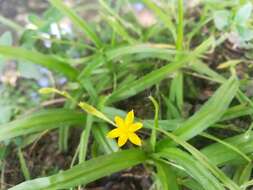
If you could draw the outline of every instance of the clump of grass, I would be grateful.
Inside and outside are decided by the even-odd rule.
[[[27,61],[31,64],[37,64],[55,73],[55,78],[61,75],[67,78],[67,84],[57,87],[43,88],[39,91],[44,98],[53,99],[57,96],[63,96],[66,102],[58,108],[44,108],[40,105],[40,110],[0,126],[0,141],[16,144],[22,172],[26,181],[14,186],[10,190],[61,189],[80,188],[105,176],[141,164],[152,174],[153,189],[170,190],[188,189],[193,190],[245,190],[253,185],[251,176],[253,144],[252,121],[253,103],[247,89],[251,81],[250,75],[251,69],[246,66],[251,61],[246,59],[246,54],[251,51],[251,19],[252,5],[249,0],[238,3],[204,1],[192,10],[181,0],[176,3],[160,1],[156,3],[150,0],[141,1],[143,9],[157,21],[151,26],[140,26],[129,1],[110,1],[100,0],[95,9],[98,16],[96,20],[89,22],[79,16],[77,12],[83,6],[70,8],[59,0],[49,0],[51,6],[44,16],[45,22],[37,22],[37,28],[28,42],[30,48],[0,45],[0,54],[7,58]],[[28,145],[38,141],[44,133],[57,128],[59,132],[59,151],[68,152],[69,131],[75,126],[81,128],[82,132],[70,168],[64,171],[59,171],[53,175],[31,179],[31,175],[22,152]],[[49,48],[37,46],[37,40],[41,39],[41,32],[47,31],[49,24],[58,23],[65,17],[69,18],[77,31],[74,38],[66,37],[59,39],[47,38],[54,46]],[[120,106],[122,102],[132,102],[134,97],[139,109],[134,109],[138,116],[135,123],[132,108]],[[234,52],[244,52],[243,56],[232,58],[224,51],[216,52],[227,47]],[[150,119],[146,114],[138,115],[139,111],[153,113],[154,117]],[[235,45],[231,39],[236,32],[239,43]],[[142,106],[149,96],[150,106]],[[238,125],[238,121],[245,121],[243,126]],[[129,7],[128,11],[123,11],[124,7]],[[243,23],[238,23],[238,19],[243,19]],[[127,139],[135,145],[127,144]],[[193,108],[187,110],[187,104]],[[145,131],[145,136],[138,132]],[[141,134],[141,140],[136,134]],[[114,138],[119,138],[117,144]],[[207,143],[203,138],[209,139]],[[94,9],[93,5],[89,8]]]

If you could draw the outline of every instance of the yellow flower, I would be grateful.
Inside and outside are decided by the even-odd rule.
[[[115,117],[115,121],[117,128],[110,131],[107,136],[109,138],[118,138],[118,146],[120,147],[127,143],[128,138],[130,141],[131,142],[136,145],[141,146],[141,140],[136,133],[136,131],[142,128],[143,124],[139,122],[134,123],[134,112],[133,110],[129,112],[125,118],[125,119],[120,118],[122,117],[117,116]]]

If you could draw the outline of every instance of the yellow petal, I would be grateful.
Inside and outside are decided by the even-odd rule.
[[[125,144],[126,144],[127,140],[128,140],[128,136],[124,134],[125,135],[120,135],[120,137],[118,139],[118,146],[121,147]]]
[[[129,130],[130,132],[134,132],[142,128],[143,126],[143,124],[139,122],[138,122],[136,123],[135,123],[131,125],[130,126]]]
[[[116,115],[114,119],[116,124],[118,127],[123,127],[124,125],[124,121],[121,117],[117,116]]]
[[[117,127],[116,129],[111,130],[107,135],[108,138],[115,138],[120,136],[120,131]]]
[[[136,145],[141,146],[141,140],[135,133],[131,133],[130,135],[129,133],[129,139],[132,143]]]
[[[129,112],[128,113],[125,119],[125,124],[128,125],[133,123],[134,119],[134,111],[132,110]]]

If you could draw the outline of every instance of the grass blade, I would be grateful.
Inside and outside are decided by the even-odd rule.
[[[223,116],[232,100],[235,96],[238,90],[239,86],[238,81],[235,77],[232,77],[222,85],[206,103],[202,106],[200,110],[182,124],[182,126],[175,130],[174,134],[178,136],[184,140],[188,140],[194,137],[199,134],[206,129],[217,122]],[[164,140],[165,147],[167,144],[168,140]],[[162,141],[161,144],[163,143]]]
[[[251,162],[251,158],[245,154],[236,147],[224,141],[219,139],[220,138],[217,138],[214,136],[207,133],[202,133],[201,136],[205,137],[211,140],[217,141],[218,143],[222,144],[228,148],[238,153],[241,157],[245,159],[246,161]]]
[[[221,182],[223,182],[226,187],[231,190],[240,190],[240,187],[235,183],[220,170],[213,162],[209,160],[209,158],[199,151],[194,147],[185,141],[173,134],[162,130],[160,129],[157,130],[161,132],[162,132],[176,143],[184,147],[187,151],[191,153],[194,158],[196,159],[204,166],[209,170],[211,171],[213,175],[217,177]],[[168,143],[168,145],[167,148],[169,145]]]
[[[199,183],[192,179],[188,178],[188,179],[182,181],[182,185],[186,187],[191,190],[205,190],[204,187],[202,187]]]
[[[111,16],[105,15],[105,19],[109,25],[110,25],[114,32],[115,31],[120,37],[121,35],[122,39],[131,44],[136,43],[135,39],[130,36],[126,30],[115,18]]]
[[[106,51],[101,54],[97,54],[92,57],[92,59],[89,59],[89,63],[88,64],[81,72],[79,76],[80,81],[84,78],[86,78],[91,75],[92,71],[96,68],[102,65],[106,62],[112,61],[123,57],[129,55],[138,54],[142,54],[142,53],[146,55],[145,58],[151,57],[153,58],[157,58],[165,60],[169,60],[167,55],[173,54],[173,56],[176,52],[172,47],[171,45],[151,44],[140,44],[136,45],[131,45],[120,47],[113,48]]]
[[[156,140],[157,142],[156,137],[157,139],[156,129],[159,128],[159,124],[158,119],[159,121],[159,105],[157,101],[151,96],[149,98],[153,104],[154,106],[154,112],[155,110],[154,119],[154,125],[153,123],[154,127],[153,126],[150,139],[150,143],[152,147],[152,150],[155,150],[156,144]]]
[[[197,135],[218,121],[222,117],[229,105],[232,100],[236,94],[238,89],[238,82],[236,78],[232,77],[218,89],[215,93],[202,108],[191,117],[182,124],[182,126],[175,130],[174,133],[175,134],[185,140],[188,140],[193,137]],[[167,144],[168,140],[164,140],[164,144]],[[162,141],[161,144],[163,143]]]
[[[11,188],[9,190],[47,190],[64,189],[78,186],[79,185],[88,183],[96,180],[102,177],[107,176],[111,174],[136,165],[144,162],[147,158],[146,154],[142,151],[137,149],[129,149],[131,150],[126,150],[110,154],[110,155],[101,156],[88,161],[78,165],[68,170],[64,171],[52,176],[41,178],[37,178],[37,179],[25,182]]]
[[[124,86],[123,86],[114,92],[110,95],[107,101],[110,103],[116,102],[127,98],[137,94],[142,91],[158,83],[170,74],[182,67],[185,62],[186,61],[182,61],[178,62],[175,62],[167,65],[150,73],[135,81],[133,83],[127,84]]]
[[[21,168],[21,170],[26,180],[30,180],[31,178],[29,170],[27,166],[26,161],[23,155],[21,148],[18,148],[18,154],[17,152]]]
[[[168,15],[162,11],[162,9],[155,4],[155,3],[150,0],[143,0],[143,1],[150,9],[154,11],[157,16],[162,20],[165,25],[170,31],[172,35],[175,42],[176,42],[177,38],[176,29],[172,21],[172,20],[169,15]]]
[[[44,110],[31,115],[0,126],[0,141],[2,141],[10,139],[18,136],[25,135],[32,133],[39,132],[50,129],[57,128],[63,126],[77,124],[81,124],[86,121],[85,120],[82,113],[71,110],[63,109],[53,109],[49,110]]]
[[[129,97],[133,96],[146,89],[158,83],[172,73],[183,67],[186,63],[190,61],[204,53],[213,43],[214,39],[212,37],[201,43],[198,47],[197,46],[193,52],[186,55],[181,59],[177,61],[177,60],[158,69],[129,84],[127,84],[121,87],[112,93],[109,97],[107,101],[109,101],[106,103],[111,103],[116,102]]]
[[[113,60],[121,57],[125,55],[137,54],[144,53],[152,55],[150,56],[156,58],[161,58],[161,59],[166,57],[166,55],[169,56],[167,55],[173,54],[173,55],[177,53],[173,46],[172,46],[168,44],[139,44],[137,45],[131,45],[120,47],[118,47],[114,49],[109,50],[106,52],[105,53],[107,59],[109,60]]]
[[[153,156],[168,159],[174,162],[175,162],[184,168],[189,175],[191,176],[203,186],[205,190],[225,190],[225,189],[221,183],[201,164],[191,156],[188,154],[179,149],[175,148],[167,148],[156,154]]]
[[[95,126],[92,128],[92,132],[94,136],[95,139],[102,149],[103,149],[104,153],[109,154],[113,152],[117,152],[119,149],[117,143],[116,144],[115,140],[107,138],[106,135],[109,131],[108,127],[103,123],[102,125],[102,122],[99,126]]]
[[[93,123],[93,116],[89,115],[87,115],[86,123],[85,128],[84,130],[83,128],[83,132],[82,132],[80,141],[79,145],[80,149],[79,154],[79,163],[81,163],[85,161],[86,159],[88,148],[89,139],[91,131],[91,130]]]
[[[248,163],[248,164],[240,166],[239,165],[236,171],[234,177],[233,175],[233,180],[237,182],[240,185],[242,185],[247,182],[251,179],[251,175],[253,166],[252,163]]]
[[[222,121],[230,120],[233,119],[245,116],[248,116],[253,114],[253,108],[248,106],[249,105],[243,104],[239,104],[241,105],[234,106],[228,109],[227,110],[223,116],[222,119]]]
[[[160,181],[163,190],[179,190],[179,185],[178,187],[176,176],[174,172],[170,166],[160,161],[156,161],[155,163],[157,171],[157,175]]]
[[[49,55],[45,55],[40,53],[36,51],[27,50],[22,48],[17,47],[3,46],[1,44],[0,49],[0,55],[2,55],[12,59],[19,59],[24,60],[40,65],[49,69],[53,71],[59,72],[67,77],[71,80],[75,80],[77,78],[78,72],[75,68],[72,67],[67,63],[57,59]]]
[[[215,144],[210,145],[200,151],[207,156],[212,162],[213,163],[217,165],[223,165],[226,163],[233,161],[240,161],[240,163],[244,162],[247,163],[240,157],[238,157],[238,153],[223,145],[219,143],[215,143]],[[248,133],[250,134],[243,134],[228,138],[224,140],[223,141],[236,147],[242,152],[245,154],[248,154],[253,152],[253,132]]]

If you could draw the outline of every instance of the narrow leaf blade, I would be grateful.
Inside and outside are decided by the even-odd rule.
[[[101,156],[93,159],[78,165],[68,170],[64,171],[52,176],[40,178],[22,183],[13,187],[9,190],[47,190],[64,189],[74,187],[82,184],[86,184],[90,182],[94,181],[100,178],[133,166],[144,162],[147,158],[146,154],[142,151],[137,149],[129,149],[131,150],[126,150],[110,154],[111,155]]]

